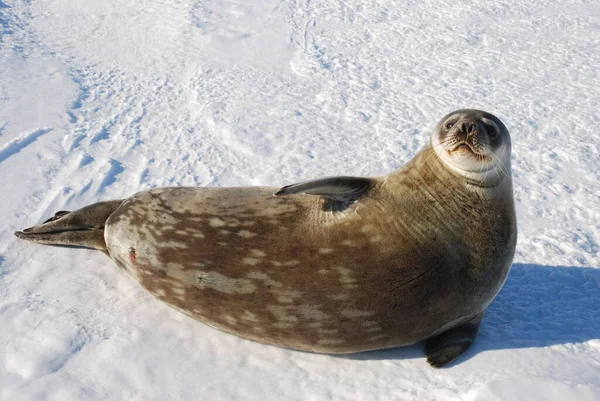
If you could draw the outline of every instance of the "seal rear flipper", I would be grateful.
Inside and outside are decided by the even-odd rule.
[[[116,200],[96,203],[77,210],[72,212],[63,211],[57,212],[54,216],[38,226],[31,227],[14,233],[18,238],[42,244],[60,246],[91,248],[107,252],[104,236],[104,226],[107,219],[119,206],[123,200]]]
[[[375,185],[376,180],[371,178],[342,176],[336,176],[289,185],[282,188],[273,195],[276,196],[282,196],[301,193],[321,196],[325,198],[333,201],[350,203],[356,201]]]
[[[76,247],[96,249],[107,253],[107,251],[104,239],[104,229],[91,228],[89,229],[80,229],[68,231],[43,233],[33,233],[25,231],[17,231],[14,233],[18,238],[42,244],[56,246]]]

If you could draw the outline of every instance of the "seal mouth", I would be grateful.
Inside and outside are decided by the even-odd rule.
[[[478,154],[475,150],[472,145],[464,141],[462,141],[458,143],[451,147],[448,152],[451,153],[457,152],[458,153],[469,153]]]
[[[484,149],[480,149],[473,144],[466,141],[462,140],[451,146],[447,151],[450,155],[459,155],[463,157],[473,157],[477,160],[481,162],[489,162],[493,159]]]

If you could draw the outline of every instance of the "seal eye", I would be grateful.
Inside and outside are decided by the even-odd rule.
[[[455,124],[455,122],[448,122],[447,124],[446,122],[445,128],[448,130],[454,126]]]
[[[487,132],[488,130],[488,134],[491,139],[495,139],[497,137],[498,133],[496,129],[492,126],[489,126]]]

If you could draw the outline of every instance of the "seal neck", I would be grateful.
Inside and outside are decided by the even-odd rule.
[[[442,159],[430,145],[426,145],[413,159],[401,168],[388,175],[388,180],[402,182],[408,180],[425,190],[433,190],[440,185],[448,189],[468,193],[475,193],[486,198],[497,196],[498,192],[504,192],[508,189],[512,197],[512,179],[510,173],[510,164],[506,167],[509,171],[503,172],[499,168],[489,170],[484,173],[474,173],[454,168]]]
[[[424,159],[423,165],[427,168],[431,168],[435,171],[445,171],[451,174],[458,179],[465,183],[465,185],[474,189],[484,190],[487,189],[492,190],[496,188],[505,186],[506,184],[511,185],[512,182],[510,160],[506,163],[497,162],[493,167],[483,171],[471,171],[462,169],[450,163],[443,157],[439,155],[435,148],[428,144],[414,159]],[[435,166],[437,164],[440,166]]]

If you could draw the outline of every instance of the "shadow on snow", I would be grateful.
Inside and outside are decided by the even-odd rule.
[[[484,319],[477,338],[472,347],[452,365],[462,363],[479,353],[491,350],[533,348],[538,348],[561,344],[580,343],[600,338],[600,314],[598,310],[600,303],[600,268],[556,266],[546,266],[530,264],[514,264],[503,288],[489,307]],[[360,353],[343,357],[359,360],[424,358],[422,345],[385,350]]]

